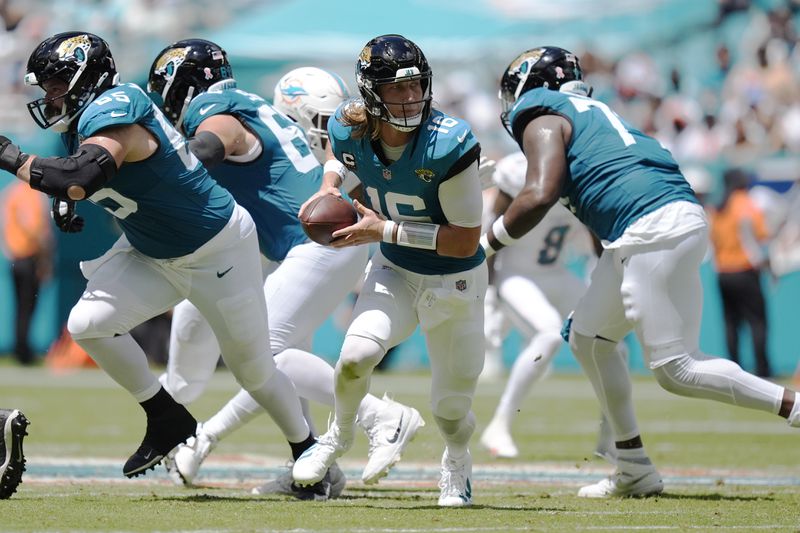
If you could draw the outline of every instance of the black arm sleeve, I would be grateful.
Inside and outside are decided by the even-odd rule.
[[[71,186],[80,186],[85,192],[86,199],[100,189],[115,175],[118,170],[113,156],[101,146],[93,144],[85,144],[80,146],[77,152],[69,157],[50,157],[46,158],[38,157],[32,163],[30,169],[30,187],[63,200],[72,200],[66,193]]]
[[[225,160],[225,146],[217,135],[209,131],[200,131],[193,137],[189,139],[189,148],[196,157],[203,163],[205,167],[211,168]]]

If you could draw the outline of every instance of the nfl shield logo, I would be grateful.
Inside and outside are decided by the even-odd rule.
[[[455,283],[455,287],[458,291],[463,292],[467,289],[467,284],[466,280],[457,280]]]
[[[392,179],[392,172],[388,168],[384,168],[383,171],[383,178],[388,181]]]

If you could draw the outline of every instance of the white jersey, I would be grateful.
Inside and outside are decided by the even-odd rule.
[[[583,224],[563,205],[556,203],[545,216],[541,222],[512,246],[502,249],[497,255],[494,269],[505,274],[511,272],[525,274],[534,277],[544,274],[552,275],[567,270],[566,264],[571,257],[592,255],[592,244],[590,234]],[[497,164],[493,179],[500,190],[514,199],[524,187],[527,162],[523,153],[517,152],[503,158]],[[567,248],[573,254],[567,253]]]

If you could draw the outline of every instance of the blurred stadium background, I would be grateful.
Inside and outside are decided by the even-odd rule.
[[[269,98],[280,75],[296,66],[313,65],[337,71],[354,90],[353,62],[366,40],[383,33],[402,33],[422,46],[434,70],[434,98],[440,107],[471,122],[487,156],[498,159],[516,148],[500,126],[496,84],[505,66],[522,50],[541,45],[559,45],[578,53],[597,96],[642,130],[657,137],[677,158],[698,190],[704,189],[712,203],[720,198],[723,171],[740,166],[754,177],[753,194],[765,208],[774,236],[769,252],[777,278],[763,279],[770,320],[769,342],[772,367],[777,374],[790,375],[797,365],[796,303],[800,296],[800,186],[793,187],[800,176],[800,48],[796,46],[800,12],[799,0],[437,0],[396,0],[388,4],[365,0],[334,2],[323,0],[85,0],[0,0],[0,122],[3,132],[29,151],[50,156],[62,150],[57,135],[37,129],[24,105],[39,94],[21,83],[28,55],[40,40],[59,31],[85,29],[108,39],[123,79],[145,85],[147,70],[157,52],[172,41],[189,37],[210,38],[227,50],[240,86]],[[92,205],[79,206],[88,223],[82,235],[57,234],[55,277],[42,288],[32,331],[33,348],[43,354],[60,333],[68,312],[85,285],[76,263],[102,253],[118,235],[111,217]],[[724,327],[712,265],[702,267],[706,299],[700,348],[710,353],[725,354]],[[0,257],[0,354],[11,352],[14,316],[11,279],[7,263]],[[342,309],[342,317],[333,317],[315,337],[315,350],[332,360],[337,356],[347,309]],[[423,368],[426,358],[420,336],[416,336],[398,350],[391,363],[402,368]],[[565,348],[556,360],[556,369],[577,372],[577,366]],[[742,365],[748,370],[754,368],[748,335],[743,336]],[[520,340],[514,333],[504,345],[507,364],[515,357]],[[643,371],[638,348],[631,342],[633,367]],[[9,174],[0,175],[0,190],[14,180]]]

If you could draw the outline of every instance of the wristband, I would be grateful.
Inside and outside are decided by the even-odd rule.
[[[480,238],[479,243],[484,250],[486,258],[493,256],[497,252],[491,245],[488,240],[488,236],[485,232]]]
[[[397,226],[395,222],[390,220],[386,220],[383,229],[383,234],[382,241],[388,243],[393,244],[395,243],[394,238],[394,231]]]
[[[330,159],[325,162],[323,169],[324,169],[324,173],[332,172],[338,175],[339,179],[337,186],[343,182],[346,175],[346,169],[344,165],[339,161],[335,159]]]
[[[494,237],[497,241],[505,246],[509,246],[514,244],[518,239],[511,237],[508,233],[506,228],[504,224],[504,216],[501,215],[492,225],[492,232]]]
[[[437,237],[440,225],[436,224],[404,221],[399,223],[397,233],[397,244],[401,246],[430,250],[436,250],[437,246]]]

